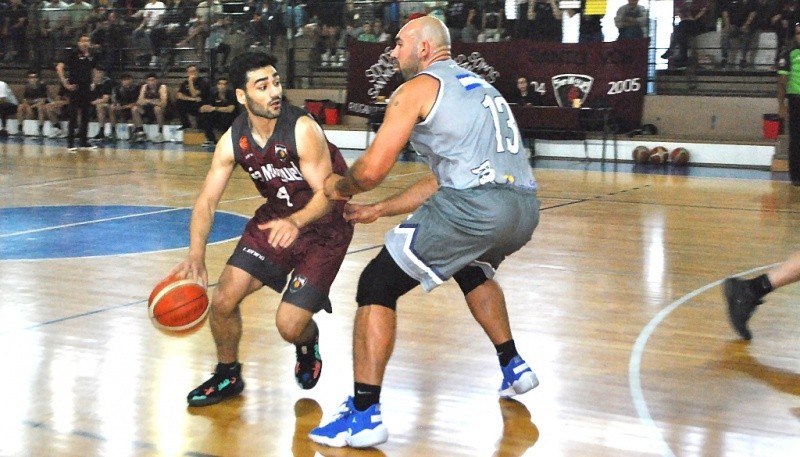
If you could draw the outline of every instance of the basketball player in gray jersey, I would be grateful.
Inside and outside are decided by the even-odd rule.
[[[369,223],[381,217],[414,212],[385,236],[385,246],[361,273],[356,300],[358,304],[354,330],[354,396],[348,398],[332,421],[311,431],[309,436],[315,442],[331,446],[371,447],[389,439],[380,411],[380,394],[384,373],[396,339],[396,300],[420,283],[427,292],[452,277],[459,284],[472,313],[496,348],[503,375],[499,396],[510,397],[531,390],[539,384],[536,375],[516,351],[502,290],[492,277],[501,262],[528,242],[538,222],[539,203],[536,196],[536,183],[522,146],[522,140],[508,104],[496,89],[474,73],[461,68],[450,58],[450,38],[446,26],[434,17],[426,16],[411,21],[398,32],[392,54],[406,82],[393,93],[376,139],[343,176],[331,174],[324,183],[326,195],[333,200],[342,200],[377,187],[390,171],[408,140],[434,172],[390,199],[367,205],[348,204],[344,216],[352,222]]]

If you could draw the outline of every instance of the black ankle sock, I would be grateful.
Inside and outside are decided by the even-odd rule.
[[[518,353],[513,339],[512,339],[499,345],[495,345],[500,364],[503,367],[507,366],[511,359],[518,355]]]
[[[773,287],[769,280],[767,274],[763,274],[747,282],[751,290],[759,299],[772,291]]]
[[[357,410],[364,411],[373,405],[380,403],[380,398],[381,386],[370,385],[356,382],[354,385],[354,405]]]
[[[241,369],[241,364],[237,361],[230,363],[218,363],[216,368],[215,373],[220,374],[239,373]]]

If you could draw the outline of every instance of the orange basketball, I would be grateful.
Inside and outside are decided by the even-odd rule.
[[[679,166],[686,165],[689,160],[689,151],[683,147],[679,147],[670,152],[670,159],[673,165]]]
[[[207,315],[209,302],[205,288],[195,280],[175,277],[168,277],[157,284],[151,293],[148,300],[148,313],[154,325],[159,329],[177,332],[189,330],[201,324]]]
[[[669,155],[667,149],[662,146],[656,146],[651,150],[651,154],[649,158],[650,163],[658,165],[660,164],[664,164],[667,162]]]
[[[634,162],[641,163],[646,163],[649,159],[650,154],[650,150],[647,146],[640,145],[633,149],[632,157]]]

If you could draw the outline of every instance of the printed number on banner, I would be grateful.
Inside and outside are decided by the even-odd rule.
[[[610,87],[609,86],[608,94],[611,95],[630,92],[636,92],[641,89],[640,78],[633,78],[617,81],[612,81],[608,83]]]

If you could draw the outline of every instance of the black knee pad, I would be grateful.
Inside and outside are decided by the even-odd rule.
[[[458,284],[462,292],[465,296],[470,292],[488,280],[482,268],[475,266],[466,266],[457,272],[453,277]]]
[[[380,305],[395,310],[397,299],[418,285],[419,281],[411,277],[402,270],[384,247],[380,252],[367,266],[363,271],[359,280],[356,300],[359,307],[369,305]]]

